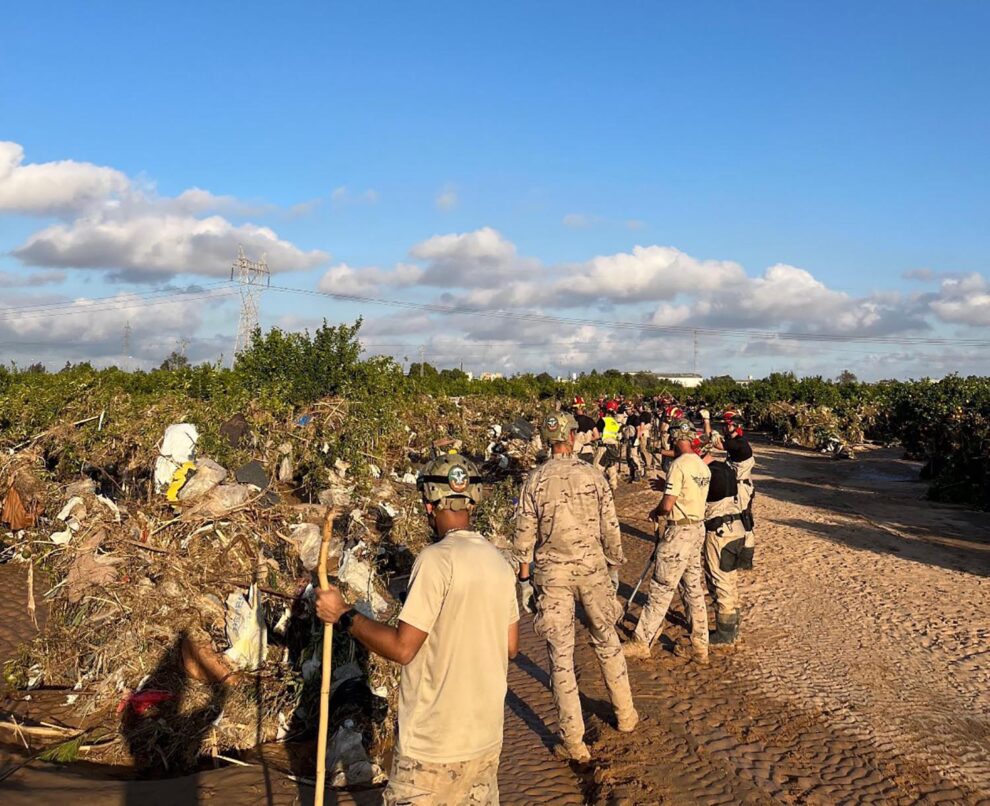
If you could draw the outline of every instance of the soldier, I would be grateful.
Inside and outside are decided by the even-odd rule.
[[[738,485],[735,472],[731,465],[723,461],[710,461],[708,465],[711,475],[705,510],[705,541],[704,554],[708,587],[713,599],[716,619],[716,630],[710,634],[710,644],[725,645],[734,643],[738,636],[740,624],[740,607],[736,571],[745,546],[745,531],[743,527]]]
[[[640,407],[639,420],[639,432],[638,436],[639,448],[639,456],[644,478],[653,470],[654,459],[652,450],[653,430],[653,414],[646,404]]]
[[[620,611],[616,596],[619,566],[624,562],[620,533],[611,490],[600,472],[572,455],[576,423],[569,415],[551,416],[544,423],[543,435],[552,449],[550,460],[532,472],[521,491],[513,547],[514,558],[519,562],[519,587],[526,610],[533,595],[533,584],[529,579],[531,561],[536,591],[534,629],[547,642],[551,671],[551,687],[557,709],[563,745],[557,750],[562,756],[582,762],[590,760],[590,753],[584,742],[585,728],[573,662],[575,639],[575,602],[580,601],[621,732],[631,732],[639,720],[631,696],[626,664],[614,625]]]
[[[518,651],[518,609],[512,570],[498,550],[485,537],[470,529],[470,514],[482,493],[477,467],[459,454],[447,454],[431,462],[418,478],[424,504],[436,541],[421,552],[414,565],[405,602],[396,627],[367,618],[345,603],[337,587],[317,592],[316,610],[320,620],[337,624],[369,650],[402,665],[398,705],[398,741],[384,800],[385,805],[416,803],[498,806],[497,774],[502,741],[508,662]]]
[[[694,427],[688,420],[678,420],[671,426],[670,437],[676,456],[667,474],[662,501],[650,514],[650,520],[666,519],[656,560],[648,601],[641,614],[635,632],[635,638],[623,647],[628,657],[649,658],[651,645],[660,634],[675,588],[679,588],[691,629],[691,654],[698,662],[707,663],[709,637],[701,553],[705,538],[704,518],[706,498],[711,476],[709,469],[692,448],[696,435]]]
[[[737,567],[742,570],[752,570],[755,548],[754,522],[752,507],[755,492],[751,476],[755,463],[754,454],[741,426],[741,416],[735,411],[730,409],[723,414],[726,436],[724,447],[728,457],[728,461],[735,471],[739,487],[739,494],[743,526],[745,530],[745,550],[741,553]]]

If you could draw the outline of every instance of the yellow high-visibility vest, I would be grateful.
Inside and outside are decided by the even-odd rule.
[[[610,416],[606,416],[603,418],[605,427],[604,433],[602,435],[602,441],[605,443],[617,443],[618,441],[620,426],[617,420]]]

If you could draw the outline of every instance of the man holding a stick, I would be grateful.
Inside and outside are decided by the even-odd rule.
[[[316,613],[323,622],[337,624],[369,650],[402,665],[398,707],[398,741],[388,785],[384,793],[384,804],[474,804],[489,806],[499,804],[497,776],[502,741],[508,660],[518,652],[518,610],[513,570],[489,541],[470,528],[471,511],[481,498],[481,480],[474,464],[456,453],[435,458],[420,474],[419,485],[436,541],[421,552],[414,565],[405,602],[396,627],[363,616],[347,604],[336,587],[317,592]]]

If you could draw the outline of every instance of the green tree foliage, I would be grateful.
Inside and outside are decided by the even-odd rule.
[[[253,333],[250,345],[237,356],[234,371],[246,388],[253,391],[274,390],[287,401],[300,404],[326,396],[346,394],[357,375],[361,349],[356,337],[362,321],[358,320],[354,325],[329,325],[325,322],[312,336],[307,332],[287,332],[276,327],[263,334],[259,328]]]

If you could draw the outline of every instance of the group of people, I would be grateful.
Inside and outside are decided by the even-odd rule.
[[[530,473],[522,487],[516,512],[512,569],[497,549],[471,526],[472,511],[482,495],[482,478],[473,462],[459,454],[441,455],[420,472],[419,485],[435,542],[420,553],[412,571],[406,599],[395,626],[374,621],[349,606],[337,588],[317,592],[316,613],[324,622],[337,624],[368,649],[402,665],[398,710],[398,740],[384,800],[388,804],[498,804],[498,775],[508,663],[518,650],[520,609],[533,615],[534,630],[547,643],[552,691],[560,730],[559,756],[579,762],[590,761],[574,663],[576,609],[578,603],[605,680],[619,731],[632,732],[638,723],[627,670],[627,657],[646,658],[662,629],[675,588],[680,588],[691,629],[689,654],[707,664],[709,644],[733,644],[739,635],[740,616],[736,571],[753,565],[752,452],[734,412],[726,412],[724,434],[712,428],[707,410],[698,429],[671,400],[634,404],[602,400],[597,419],[587,415],[579,398],[572,412],[555,412],[544,420],[540,433],[550,456]],[[631,640],[622,645],[616,625],[624,615],[619,593],[619,570],[625,560],[613,495],[617,472],[608,472],[625,460],[633,483],[657,468],[652,485],[664,494],[649,516],[658,524],[650,591]],[[715,603],[716,629],[709,633],[704,591],[706,578]]]

